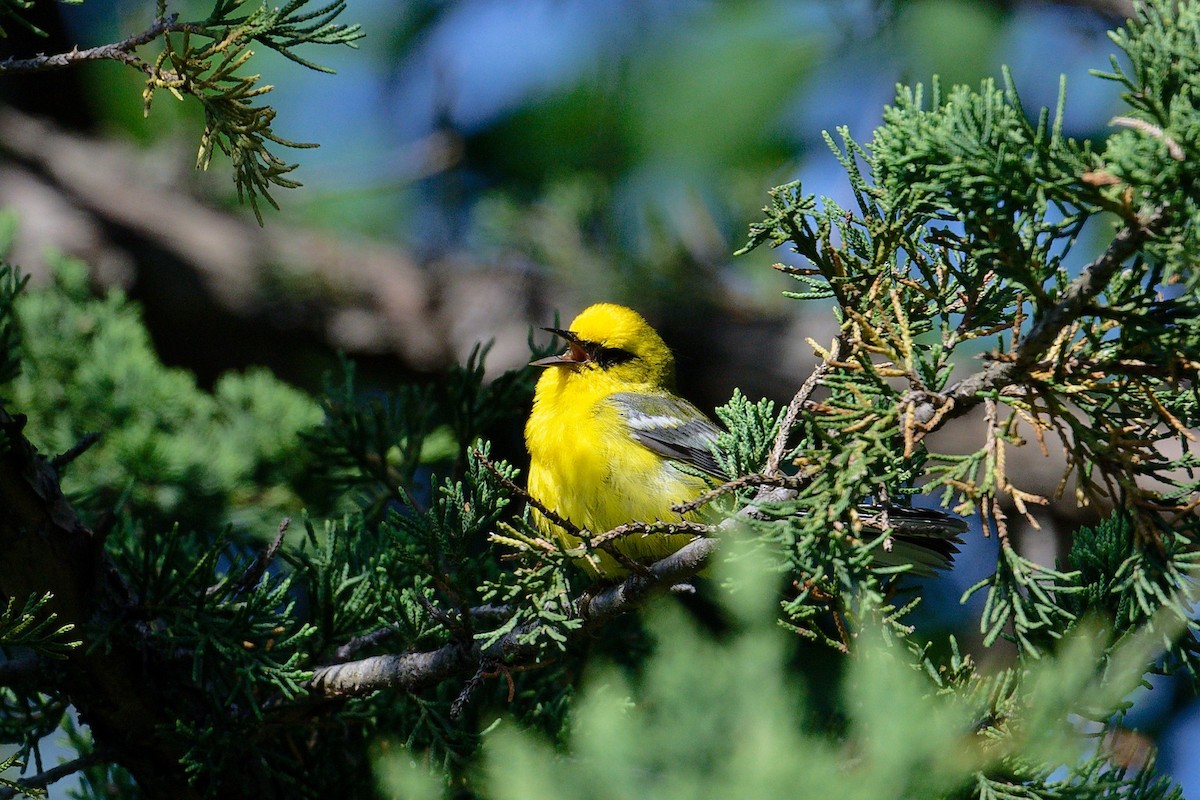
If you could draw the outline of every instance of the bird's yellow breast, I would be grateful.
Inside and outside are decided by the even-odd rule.
[[[670,507],[694,498],[707,489],[707,481],[681,471],[672,463],[632,439],[627,424],[617,405],[606,401],[612,394],[629,389],[608,380],[600,372],[577,373],[568,369],[549,369],[539,378],[533,410],[526,426],[526,439],[531,458],[528,486],[530,494],[577,526],[596,535],[628,522],[678,521],[682,518]],[[656,534],[647,536],[634,535],[623,538],[614,546],[636,562],[661,558],[685,545],[690,536]],[[541,529],[562,539],[567,546],[576,546],[579,541],[535,513],[534,518]],[[590,572],[611,575],[626,571],[610,558],[601,555],[602,566],[582,564]]]

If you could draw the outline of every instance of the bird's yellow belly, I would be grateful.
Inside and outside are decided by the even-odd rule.
[[[530,430],[531,464],[528,483],[530,494],[578,527],[596,535],[629,522],[678,521],[683,518],[670,507],[696,498],[710,486],[706,480],[684,473],[662,457],[640,445],[630,447],[626,432],[614,428],[625,424],[615,413],[599,404],[569,424],[546,430]],[[691,541],[692,535],[631,534],[611,543],[614,550],[635,561],[647,562],[663,558]],[[602,552],[598,554],[599,564],[579,560],[587,572],[611,576],[628,573],[615,558]],[[568,547],[576,547],[581,542],[535,513],[534,519],[540,529],[559,538]]]

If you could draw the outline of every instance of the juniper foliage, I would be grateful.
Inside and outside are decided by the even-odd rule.
[[[205,121],[197,156],[196,168],[208,169],[217,150],[227,156],[232,166],[238,199],[249,204],[260,224],[264,221],[260,201],[279,208],[271,192],[274,188],[296,188],[302,185],[289,176],[298,166],[277,155],[277,148],[312,148],[318,145],[285,139],[274,127],[275,109],[260,102],[274,87],[261,83],[261,75],[248,72],[255,46],[266,47],[307,68],[322,72],[334,71],[300,54],[302,45],[343,45],[352,47],[364,35],[359,25],[337,22],[346,8],[345,0],[320,5],[304,0],[290,0],[281,7],[236,0],[215,0],[206,18],[183,21],[166,0],[156,0],[154,19],[145,30],[118,42],[48,56],[40,54],[23,59],[9,58],[0,62],[0,73],[34,72],[71,66],[89,60],[116,60],[145,74],[144,111],[148,117],[154,97],[165,90],[181,101],[189,95],[202,105]],[[0,0],[0,22],[11,21],[37,34],[45,35],[22,16],[33,4],[33,0]],[[143,58],[136,50],[155,42],[162,46],[154,58]],[[77,5],[84,0],[59,0]]]
[[[1121,759],[1126,696],[1152,671],[1196,679],[1196,463],[1200,306],[1195,276],[1197,95],[1200,4],[1152,2],[1113,40],[1128,56],[1104,76],[1124,83],[1130,110],[1106,143],[1075,142],[1062,134],[1062,107],[1029,118],[1010,78],[978,88],[902,87],[870,142],[831,138],[855,198],[849,210],[791,184],[776,189],[748,244],[790,248],[799,298],[832,303],[841,331],[786,409],[736,396],[715,414],[727,428],[715,455],[734,480],[712,499],[731,515],[676,554],[615,585],[588,586],[572,561],[652,526],[585,532],[571,553],[530,526],[516,442],[533,390],[528,369],[484,381],[485,348],[440,379],[390,392],[361,386],[350,364],[316,401],[264,374],[226,377],[210,393],[155,359],[133,305],[117,294],[92,299],[81,266],[60,258],[52,285],[30,288],[11,265],[0,271],[0,487],[9,503],[0,517],[0,590],[10,603],[0,622],[0,735],[27,770],[8,790],[34,794],[49,778],[40,752],[47,736],[67,736],[83,798],[107,797],[111,787],[151,797],[369,796],[378,790],[410,797],[771,796],[805,787],[813,795],[944,798],[1179,798],[1148,754]],[[985,649],[1011,642],[1010,661],[985,669],[953,639],[915,630],[902,567],[879,568],[876,557],[901,535],[883,508],[919,501],[981,518],[1000,545],[979,625]],[[1037,564],[1016,548],[1006,515],[1043,502],[1006,470],[1006,454],[1027,442],[1065,452],[1064,494],[1107,512],[1102,523],[1077,530],[1062,564]],[[711,565],[708,628],[664,598],[642,619],[624,613]],[[979,447],[965,454],[941,452],[932,433],[980,409]],[[1103,239],[1101,254],[1083,254],[1093,236]],[[293,2],[279,17],[300,25]]]

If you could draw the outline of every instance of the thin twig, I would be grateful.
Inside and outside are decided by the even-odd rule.
[[[388,625],[376,629],[360,636],[354,637],[334,651],[335,664],[349,661],[361,651],[381,644],[402,633],[397,625]],[[469,609],[469,617],[473,622],[498,623],[512,616],[513,608],[507,605],[485,604]]]
[[[646,535],[651,534],[669,535],[688,534],[702,536],[711,535],[715,530],[715,526],[702,523],[688,521],[684,520],[676,522],[659,522],[649,523],[633,522],[624,524],[603,533],[592,538],[589,543],[591,547],[601,547],[613,541],[629,535],[640,534]]]
[[[581,540],[589,548],[599,548],[629,572],[638,573],[644,571],[644,566],[612,546],[612,537],[602,534],[594,540],[584,536],[585,531],[557,512],[549,508],[523,488],[503,475],[495,465],[480,450],[472,450],[472,456],[492,474],[507,490],[524,499],[530,506],[538,511],[551,523],[559,527],[568,534]]]
[[[81,437],[79,441],[69,449],[51,459],[51,465],[56,471],[61,472],[64,467],[72,462],[89,449],[100,440],[101,434],[97,432],[90,432]]]
[[[523,499],[532,507],[541,513],[547,520],[563,529],[571,535],[577,536],[582,532],[581,528],[556,512],[550,509],[538,500],[530,495],[528,491],[502,474],[492,461],[485,456],[481,451],[474,449],[470,452],[474,458],[497,479],[506,490]]]
[[[688,513],[726,494],[752,486],[763,486],[788,489],[797,491],[803,488],[809,480],[801,476],[772,475],[760,473],[754,473],[730,480],[716,487],[691,501],[673,506],[672,510],[682,514]]]
[[[781,475],[780,463],[784,455],[791,432],[800,414],[813,392],[832,365],[840,360],[844,342],[845,335],[841,333],[835,341],[827,356],[817,365],[790,402],[782,421],[772,448],[768,457],[764,473],[768,475]]]
[[[1186,160],[1186,156],[1181,146],[1160,127],[1145,120],[1127,116],[1116,116],[1110,120],[1110,125],[1133,129],[1162,141],[1165,145],[1171,158],[1181,162]]]
[[[451,705],[449,712],[449,716],[452,721],[458,721],[471,698],[489,674],[496,674],[495,665],[486,660],[481,660],[477,669],[470,679],[465,683],[461,691]]]
[[[338,663],[348,661],[363,650],[380,644],[399,634],[399,628],[394,625],[388,625],[374,630],[366,634],[352,638],[335,650],[335,658]]]
[[[258,554],[253,562],[237,580],[231,590],[235,595],[243,593],[253,588],[260,582],[281,546],[291,521],[290,517],[284,517],[279,524],[275,538],[262,550]],[[219,590],[220,584],[208,587],[207,594],[211,595]]]
[[[422,593],[418,593],[414,596],[418,603],[434,621],[453,633],[460,635],[467,633],[460,619],[455,618],[445,611],[437,606]]]

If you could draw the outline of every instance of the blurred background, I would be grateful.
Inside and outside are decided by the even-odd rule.
[[[157,94],[149,121],[142,118],[141,73],[112,62],[48,74],[0,78],[0,207],[18,210],[21,228],[11,260],[41,280],[48,249],[86,260],[96,289],[121,288],[140,303],[160,356],[210,385],[221,373],[262,364],[301,388],[316,392],[341,351],[355,359],[366,385],[385,386],[426,377],[467,355],[477,342],[495,342],[486,363],[493,374],[527,362],[530,326],[552,324],[601,299],[631,304],[648,316],[678,353],[681,392],[707,410],[727,400],[733,388],[787,402],[814,360],[805,336],[827,344],[837,328],[829,308],[783,298],[791,282],[769,266],[797,259],[783,250],[733,257],[772,186],[799,178],[807,191],[852,203],[840,168],[822,137],[842,125],[865,143],[900,82],[979,83],[1009,65],[1027,110],[1053,105],[1065,75],[1067,134],[1102,141],[1121,105],[1115,86],[1087,74],[1107,67],[1113,48],[1104,34],[1132,10],[1124,1],[908,0],[351,0],[343,21],[361,23],[367,35],[357,47],[302,52],[338,74],[315,73],[266,51],[250,64],[271,85],[277,134],[321,147],[279,153],[297,163],[302,189],[273,192],[282,210],[267,210],[264,228],[237,202],[228,164],[216,159],[207,174],[193,168],[203,116],[197,103]],[[29,14],[48,39],[14,28],[0,43],[0,59],[112,42],[147,28],[154,15],[149,0],[88,0],[78,7],[39,1]],[[1158,742],[1164,767],[1200,796],[1200,765],[1191,757],[1200,738],[1200,711],[1183,688],[1166,682],[1140,695],[1130,722]],[[927,620],[969,629],[971,613],[957,604],[963,590],[991,571],[995,543],[974,534],[955,572],[925,586]],[[1044,531],[1021,534],[1025,554],[1052,564],[1062,531],[1080,523],[1065,503],[1045,510]],[[1053,493],[1063,465],[1027,447],[1015,469],[1029,492]],[[939,446],[973,448],[969,422],[947,433]],[[171,2],[183,19],[206,17],[212,2]]]

